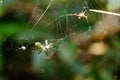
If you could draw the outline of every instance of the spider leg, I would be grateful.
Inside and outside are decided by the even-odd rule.
[[[48,57],[49,55],[49,51],[46,47],[45,49],[47,49],[43,52],[45,52]]]
[[[48,46],[47,44],[47,49],[50,48],[54,47],[53,46],[53,44],[51,42]]]
[[[48,43],[48,40],[45,40],[45,44],[47,47]]]
[[[47,51],[43,51],[47,54],[45,55],[48,56],[48,52]]]

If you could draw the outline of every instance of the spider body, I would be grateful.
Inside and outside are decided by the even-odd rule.
[[[88,19],[87,18],[87,15],[86,17],[85,12],[81,12],[81,13],[75,15],[78,16],[79,19],[84,18]]]
[[[77,19],[86,18],[87,20],[87,16],[85,15],[86,11],[83,12],[71,14],[68,14],[68,16],[77,16],[79,18]]]
[[[35,42],[35,45],[40,53],[43,52],[45,52],[48,57],[49,51],[49,49],[53,47],[53,44],[51,43],[48,44],[48,41],[46,39],[44,44],[42,44],[39,42]]]

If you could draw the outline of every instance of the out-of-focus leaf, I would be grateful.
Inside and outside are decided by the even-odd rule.
[[[1,17],[3,13],[3,8],[1,3],[0,5],[0,17]]]
[[[3,34],[10,35],[11,34],[21,32],[19,31],[23,30],[23,28],[21,24],[17,23],[1,23],[0,26],[1,26],[0,30],[0,34],[1,34],[5,35]]]
[[[108,5],[107,6],[108,10],[115,10],[120,8],[120,0],[108,0]]]

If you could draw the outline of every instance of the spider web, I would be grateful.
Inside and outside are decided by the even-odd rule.
[[[55,29],[55,33],[54,33],[55,35],[51,38],[53,39],[45,38],[46,39],[51,42],[53,43],[53,41],[56,45],[56,41],[58,44],[58,42],[60,43],[61,41],[62,45],[64,41],[68,38],[72,36],[72,33],[76,33],[77,29],[78,31],[82,31],[84,27],[90,27],[90,26],[89,22],[87,18],[78,19],[78,17],[76,16],[69,16],[66,14],[72,14],[79,13],[85,10],[86,10],[86,15],[87,13],[87,8],[88,10],[87,1],[81,2],[82,3],[77,6],[74,5],[78,3],[76,2],[70,1],[69,3],[65,4],[60,3],[59,1],[51,0],[52,1],[48,1],[46,8],[44,9],[42,14],[39,16],[37,21],[33,24],[32,28],[28,31],[28,35],[27,36],[31,35],[33,31],[37,28],[39,27],[37,25],[41,26],[40,25],[41,21],[44,17],[46,19],[48,15],[49,14],[53,14],[49,16],[52,16],[52,20],[49,21],[48,24],[45,25],[44,23],[44,25],[48,27],[46,28],[54,26],[53,29]],[[25,32],[24,30],[25,33],[28,28],[28,26],[32,20],[32,16],[33,18],[36,11],[37,6],[38,7],[40,2],[43,3],[39,0],[37,0],[36,3],[36,5],[33,11],[32,15],[25,28]],[[57,6],[58,2],[60,6]],[[52,8],[54,9],[52,11],[51,8]],[[44,41],[43,39],[42,43],[45,44],[43,43]],[[51,11],[50,13],[49,8]],[[71,9],[68,8],[71,7]],[[61,12],[61,13],[58,12],[62,11]],[[53,6],[54,6],[54,8],[52,7]],[[25,35],[24,37],[26,37]],[[44,1],[43,2],[44,4]]]

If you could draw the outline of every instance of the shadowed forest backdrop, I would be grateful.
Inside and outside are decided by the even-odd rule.
[[[119,80],[120,76],[120,19],[119,15],[120,11],[120,0],[0,0],[0,75],[0,80]],[[111,12],[118,13],[118,15],[106,13],[92,11],[92,9],[97,10],[107,11],[113,13]],[[38,45],[35,44],[37,41]],[[83,15],[80,14],[83,13]]]

